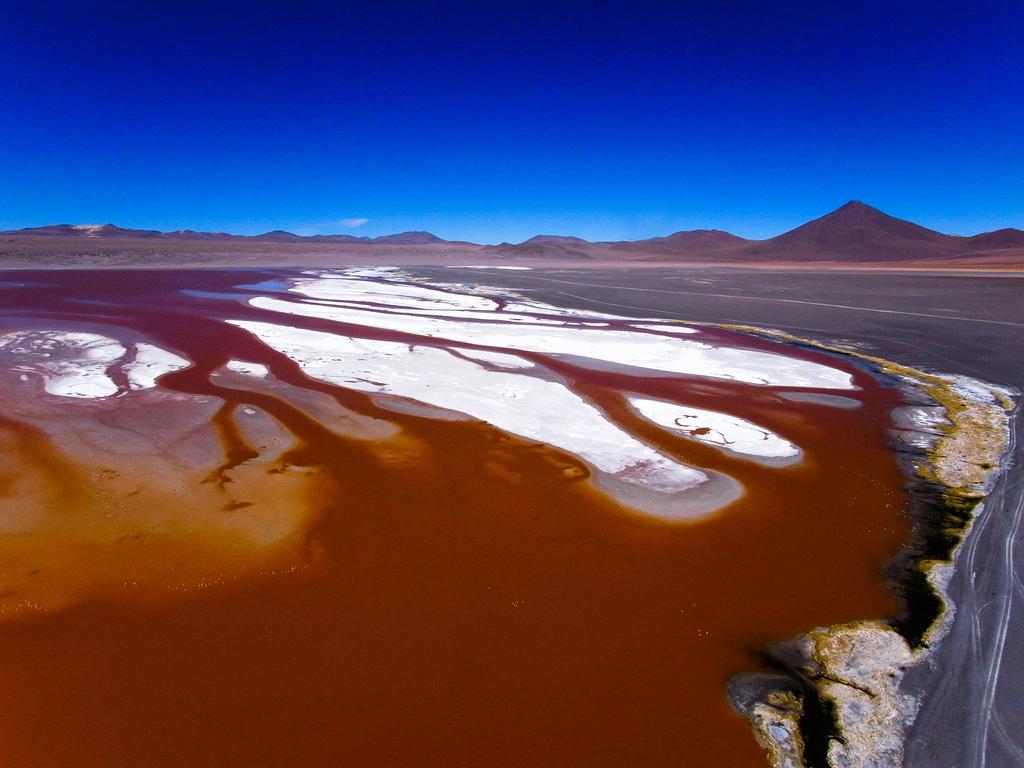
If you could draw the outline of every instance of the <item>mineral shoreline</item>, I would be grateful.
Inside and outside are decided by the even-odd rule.
[[[778,331],[731,325],[735,329],[857,358],[904,388],[913,404],[893,431],[896,446],[912,480],[911,533],[905,547],[891,562],[886,572],[903,605],[903,615],[894,620],[866,619],[815,629],[766,650],[766,660],[776,674],[739,674],[730,682],[729,692],[735,708],[748,718],[772,768],[897,768],[903,765],[905,735],[916,714],[920,701],[900,688],[907,669],[924,662],[947,633],[955,608],[945,592],[957,555],[975,520],[984,513],[984,500],[1005,462],[1009,433],[1009,417],[1015,393],[968,378],[927,373],[858,352],[809,341]]]
[[[946,590],[959,549],[984,507],[983,502],[1005,462],[1015,392],[966,377],[929,373],[846,347],[812,341],[783,331],[757,326],[687,320],[685,325],[721,327],[853,359],[902,390],[908,404],[895,415],[891,442],[911,486],[910,533],[902,549],[889,561],[884,574],[902,606],[901,616],[868,618],[809,630],[797,637],[764,649],[764,663],[773,673],[737,674],[727,686],[733,706],[750,721],[771,768],[897,768],[903,765],[905,736],[920,706],[920,698],[903,692],[904,673],[925,661],[947,632],[955,610]]]

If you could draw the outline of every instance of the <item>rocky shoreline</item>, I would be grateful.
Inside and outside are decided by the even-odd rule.
[[[924,662],[946,633],[955,610],[945,591],[957,554],[975,519],[984,513],[984,501],[1002,465],[1008,442],[1012,392],[971,379],[926,373],[854,351],[818,344],[777,331],[729,326],[771,338],[855,357],[905,390],[910,404],[894,415],[893,443],[912,482],[911,533],[904,549],[891,561],[886,574],[903,604],[903,615],[892,620],[868,619],[814,629],[765,650],[765,662],[775,673],[741,674],[730,681],[729,694],[736,709],[748,718],[772,768],[894,768],[903,765],[905,733],[915,717],[919,702],[900,687],[907,669]]]

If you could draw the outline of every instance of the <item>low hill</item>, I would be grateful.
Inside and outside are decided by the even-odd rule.
[[[737,248],[751,241],[722,230],[691,230],[677,232],[667,236],[635,241],[620,241],[607,244],[611,250],[626,253],[666,254],[707,253],[728,248]]]
[[[568,236],[538,235],[518,244],[504,243],[494,246],[485,246],[486,254],[492,256],[530,258],[552,258],[587,259],[592,258],[595,254],[594,244],[580,238]]]

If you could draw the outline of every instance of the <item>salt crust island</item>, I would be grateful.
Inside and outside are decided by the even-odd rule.
[[[624,369],[642,369],[653,375],[677,373],[775,386],[843,390],[855,388],[848,374],[840,370],[776,353],[716,346],[697,340],[698,329],[656,321],[629,322],[628,330],[608,328],[608,320],[624,321],[617,316],[566,310],[523,300],[503,302],[456,286],[413,284],[394,269],[356,269],[311,274],[290,285],[295,301],[260,296],[248,300],[252,306],[282,315],[279,323],[229,320],[298,363],[309,377],[356,390],[396,396],[484,421],[506,431],[566,450],[586,462],[595,472],[596,482],[639,511],[667,519],[687,519],[716,510],[743,492],[729,477],[683,465],[632,436],[564,384],[535,356],[552,355]],[[0,349],[19,354],[23,376],[41,376],[47,393],[70,397],[109,397],[122,391],[112,374],[119,370],[129,390],[152,388],[159,376],[188,367],[188,360],[144,341],[127,348],[116,340],[95,334],[55,331],[19,332],[0,337]],[[798,462],[800,449],[782,437],[737,416],[635,396],[628,401],[640,416],[681,435],[757,461]],[[443,348],[345,335],[342,324],[413,334],[443,341]],[[289,314],[338,322],[337,334],[291,326]],[[266,366],[232,359],[228,371],[266,378]]]
[[[685,465],[637,437],[567,386],[544,360],[563,359],[639,375],[683,374],[769,386],[827,390],[814,395],[787,393],[793,401],[812,396],[839,407],[857,407],[842,394],[857,389],[850,375],[841,369],[779,353],[719,346],[702,340],[700,327],[559,308],[485,288],[415,278],[397,267],[309,271],[288,284],[289,299],[254,295],[248,304],[275,317],[276,321],[228,320],[296,363],[309,378],[384,397],[397,408],[418,407],[437,418],[476,418],[508,432],[568,451],[590,466],[593,483],[639,513],[678,523],[714,512],[743,494],[742,486],[724,474]],[[828,765],[898,766],[902,761],[902,731],[913,718],[913,706],[898,691],[903,669],[925,658],[925,645],[914,646],[894,628],[877,620],[814,630],[776,652],[790,672],[785,681],[739,681],[732,698],[751,722],[774,767],[797,768],[807,765],[805,717],[810,698],[829,704],[835,731],[824,746]],[[922,458],[915,467],[920,480],[940,485],[948,504],[966,500],[976,516],[1005,448],[1010,393],[973,381],[925,374],[869,358],[865,361],[928,398],[895,414],[897,435]],[[119,340],[87,331],[51,328],[0,335],[0,353],[12,356],[21,380],[38,379],[46,393],[65,398],[104,399],[154,388],[161,376],[189,368],[190,361],[151,342]],[[782,467],[802,461],[801,448],[782,435],[735,415],[649,397],[627,396],[630,410],[650,425],[753,462]],[[941,598],[953,551],[947,560],[913,562]],[[268,381],[273,374],[265,364],[233,358],[224,367],[227,374]],[[946,602],[927,630],[930,645],[937,643],[950,613]],[[333,332],[298,327],[289,319],[306,317],[338,324]],[[403,333],[433,340],[429,346],[392,338]]]

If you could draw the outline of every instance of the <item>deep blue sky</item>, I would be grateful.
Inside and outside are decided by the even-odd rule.
[[[635,238],[695,227],[719,227],[747,236],[770,236],[855,198],[944,231],[968,233],[1004,226],[1024,227],[1024,2],[755,3],[731,2],[444,3],[225,3],[2,0],[0,4],[0,229],[60,222],[257,232],[269,229],[375,234],[416,228],[478,241],[518,240],[542,232],[600,238]]]

